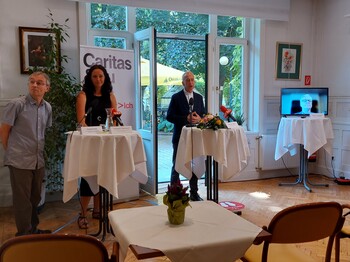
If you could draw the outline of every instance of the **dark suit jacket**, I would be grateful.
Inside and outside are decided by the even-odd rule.
[[[187,124],[188,124],[187,117],[189,113],[189,105],[185,94],[183,90],[182,90],[172,96],[167,113],[167,120],[174,124],[174,130],[172,139],[172,143],[175,144],[179,142],[180,137],[182,128]],[[196,112],[199,116],[203,117],[205,113],[205,109],[203,101],[203,97],[200,94],[193,92],[194,103],[193,108],[193,112]]]

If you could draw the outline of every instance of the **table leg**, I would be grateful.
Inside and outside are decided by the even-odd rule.
[[[299,163],[300,161],[299,168],[299,175],[297,179],[294,183],[281,183],[278,185],[283,186],[289,186],[296,185],[302,183],[303,183],[304,187],[310,192],[311,192],[311,190],[309,186],[307,185],[306,176],[307,157],[307,151],[305,150],[303,145],[300,145],[300,158]]]
[[[281,183],[278,185],[283,186],[288,186],[295,185],[303,183],[304,187],[310,192],[312,192],[312,191],[308,184],[312,185],[313,186],[323,186],[328,187],[328,184],[314,184],[309,181],[308,176],[308,152],[304,149],[304,145],[300,145],[300,158],[299,175],[297,179],[294,183]]]
[[[322,186],[327,187],[330,185],[328,184],[323,184],[313,183],[309,180],[308,173],[308,167],[306,163],[305,168],[305,179],[306,183],[307,183],[312,186]],[[306,153],[305,158],[307,160],[305,160],[307,164],[308,159],[307,156],[308,155],[306,150],[303,150],[306,152],[305,155]]]
[[[207,156],[206,165],[206,177],[207,195],[207,200],[212,200],[212,158],[211,156]]]
[[[104,241],[107,233],[110,233],[110,226],[108,216],[108,212],[112,210],[113,210],[113,198],[106,189],[101,186],[99,187],[100,197],[100,211],[99,228],[98,232],[94,234],[90,234],[93,236],[99,236],[102,232],[102,236],[101,241]]]
[[[218,162],[213,159],[213,201],[217,203],[218,203]]]
[[[207,193],[207,200],[211,200],[217,203],[218,203],[218,165],[217,161],[214,160],[212,156],[207,156],[206,171]]]
[[[313,192],[307,184],[307,178],[306,180],[307,174],[307,168],[308,160],[307,158],[308,152],[305,150],[303,145],[301,145],[300,148],[300,152],[301,162],[300,166],[301,174],[301,183],[302,181],[304,186],[309,192]]]

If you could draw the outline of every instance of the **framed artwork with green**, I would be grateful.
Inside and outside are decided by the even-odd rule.
[[[301,66],[302,48],[302,44],[277,42],[276,47],[276,79],[287,80],[300,80],[301,74]]]

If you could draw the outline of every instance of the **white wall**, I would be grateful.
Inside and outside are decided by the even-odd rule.
[[[328,0],[318,0],[317,19],[317,26],[315,44],[316,55],[314,56],[315,60],[315,79],[319,85],[330,86],[330,96],[349,96],[350,75],[349,71],[350,51],[349,45],[350,43],[350,17],[346,19],[343,15],[350,14],[350,1],[346,0],[338,0],[334,1]]]
[[[330,96],[349,96],[348,87],[350,80],[349,68],[348,64],[350,60],[350,51],[349,47],[350,39],[350,17],[345,19],[344,15],[350,14],[350,1],[346,0],[291,0],[290,22],[266,21],[266,31],[264,46],[265,46],[264,79],[264,94],[266,97],[271,96],[279,96],[280,87],[304,86],[304,75],[312,75],[312,85],[330,87]],[[279,42],[303,43],[301,79],[300,81],[291,80],[285,81],[275,79],[276,42]]]
[[[0,15],[0,99],[10,99],[27,93],[27,88],[26,83],[28,75],[20,75],[19,39],[18,26],[46,28],[46,26],[50,21],[48,17],[49,9],[53,12],[54,18],[58,23],[64,23],[65,18],[69,18],[68,24],[70,28],[68,32],[70,36],[68,43],[63,43],[61,52],[71,58],[69,65],[64,65],[73,75],[78,76],[79,69],[78,48],[78,39],[76,2],[67,1],[45,0],[13,0],[9,1],[1,0]]]
[[[280,87],[296,86],[294,87],[303,86],[303,79],[305,74],[312,74],[312,60],[313,56],[312,52],[313,38],[313,0],[292,0],[291,5],[290,22],[266,21],[265,50],[265,59],[264,64],[265,68],[264,83],[265,88],[264,93],[265,96],[280,96]],[[301,81],[293,80],[275,80],[276,71],[275,67],[276,59],[276,42],[298,43],[302,44],[301,75]]]
[[[279,104],[280,89],[283,87],[299,87],[304,85],[304,75],[311,75],[314,83],[315,77],[313,70],[314,49],[313,46],[315,32],[314,28],[315,24],[314,4],[316,0],[292,0],[290,10],[290,18],[289,22],[273,21],[264,21],[263,25],[265,34],[261,46],[264,53],[264,59],[262,62],[262,66],[264,73],[261,77],[262,78],[260,90],[263,90],[263,100],[260,106],[262,112],[260,115],[260,128],[259,132],[264,135],[269,134],[276,134],[280,117]],[[298,43],[302,44],[301,65],[301,73],[300,80],[276,80],[276,42]]]
[[[335,136],[333,148],[335,159],[335,167],[337,175],[343,175],[350,179],[350,97],[349,93],[350,79],[350,69],[349,65],[350,57],[350,51],[349,47],[350,39],[350,18],[343,17],[350,13],[350,1],[346,0],[338,0],[334,1],[328,0],[319,0],[317,8],[317,27],[315,41],[315,47],[316,51],[315,58],[315,76],[319,85],[329,86],[332,99],[330,104],[331,108],[331,115]]]

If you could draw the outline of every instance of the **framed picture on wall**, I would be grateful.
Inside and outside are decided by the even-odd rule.
[[[302,48],[302,44],[292,43],[287,43],[277,42],[276,47],[276,79],[291,80],[300,80],[301,72],[301,66]]]
[[[29,74],[30,69],[37,68],[39,69],[48,67],[51,63],[50,64],[52,54],[55,54],[54,63],[55,67],[58,73],[60,66],[60,42],[56,40],[57,36],[48,29],[44,28],[24,27],[19,27],[19,33],[20,55],[20,66],[22,74]],[[54,48],[54,52],[52,52]]]

